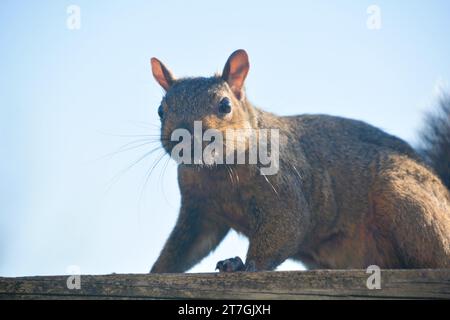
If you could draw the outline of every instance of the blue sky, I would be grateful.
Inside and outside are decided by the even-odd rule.
[[[158,122],[157,109],[163,93],[150,74],[149,59],[153,56],[160,58],[179,76],[209,75],[221,70],[229,54],[240,47],[246,49],[250,55],[251,69],[247,82],[247,95],[258,107],[283,115],[306,113],[326,113],[365,120],[414,144],[425,112],[431,108],[438,88],[447,86],[450,79],[450,3],[446,1],[219,1],[55,1],[23,1],[2,0],[0,4],[0,175],[0,276],[64,274],[68,266],[78,265],[83,273],[148,273],[176,219],[179,201],[175,164],[164,159],[145,183],[148,170],[158,158],[158,152],[115,179],[117,175],[152,147],[147,145],[109,157],[103,157],[145,134],[156,134]],[[212,271],[217,260],[237,255],[244,257],[248,241],[232,232],[217,251],[192,270],[198,272]],[[81,30],[68,30],[66,8],[72,4],[81,7]],[[368,6],[376,4],[381,10],[381,30],[369,30],[366,25]],[[298,269],[302,266],[288,261],[280,269]]]

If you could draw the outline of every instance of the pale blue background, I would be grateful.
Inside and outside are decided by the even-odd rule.
[[[140,137],[124,137],[120,135],[154,134],[158,123],[157,110],[163,92],[152,79],[149,64],[150,56],[158,56],[178,75],[208,75],[221,70],[229,54],[237,48],[244,48],[249,52],[252,66],[247,83],[248,96],[257,105],[282,115],[301,113],[327,113],[363,119],[415,144],[424,111],[432,105],[438,88],[450,80],[450,1],[445,1],[235,1],[91,1],[31,1],[1,0],[0,8],[0,276],[64,274],[69,265],[78,265],[83,273],[128,273],[147,272],[157,256],[176,219],[179,202],[175,165],[170,161],[163,177],[163,161],[143,189],[147,170],[157,158],[158,153],[139,164],[111,184],[112,178],[150,148],[146,145],[105,159],[101,157]],[[215,252],[192,271],[212,271],[217,260],[236,255],[245,256],[247,241],[233,232]],[[382,11],[382,29],[374,32],[366,28],[367,6],[378,3]],[[66,9],[71,3],[81,6],[81,31],[71,31],[66,28]],[[300,265],[287,262],[280,269],[299,269]]]

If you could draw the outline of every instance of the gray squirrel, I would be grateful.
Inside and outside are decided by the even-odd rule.
[[[245,264],[238,257],[221,261],[216,265],[220,271],[253,271],[272,270],[289,258],[301,261],[308,268],[365,268],[370,265],[377,265],[382,268],[450,268],[450,99],[442,99],[441,116],[429,118],[421,155],[405,142],[361,121],[326,115],[305,115],[281,117],[257,108],[246,99],[244,84],[250,66],[247,52],[238,49],[228,59],[221,75],[177,79],[156,57],[151,60],[153,76],[166,92],[158,112],[161,118],[161,143],[169,155],[175,143],[168,139],[177,127],[192,131],[194,121],[201,121],[205,129],[211,128],[221,131],[231,128],[278,128],[280,137],[279,172],[270,176],[260,175],[258,164],[205,166],[180,164],[178,168],[178,180],[181,193],[181,207],[177,222],[151,272],[156,273],[186,272],[217,247],[231,229],[249,238],[249,245]]]

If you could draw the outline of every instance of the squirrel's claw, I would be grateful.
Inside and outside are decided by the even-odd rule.
[[[241,259],[242,258],[236,257],[224,260],[218,262],[215,270],[219,270],[219,272],[234,272],[243,271],[245,270],[245,266]]]

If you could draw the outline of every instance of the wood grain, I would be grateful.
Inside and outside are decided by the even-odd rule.
[[[440,270],[381,270],[381,289],[369,290],[366,285],[367,278],[371,275],[362,270],[325,270],[281,272],[235,273],[227,274],[137,274],[81,275],[81,290],[68,290],[67,285],[68,276],[48,276],[13,278],[0,278],[0,299],[450,299],[450,269]]]

